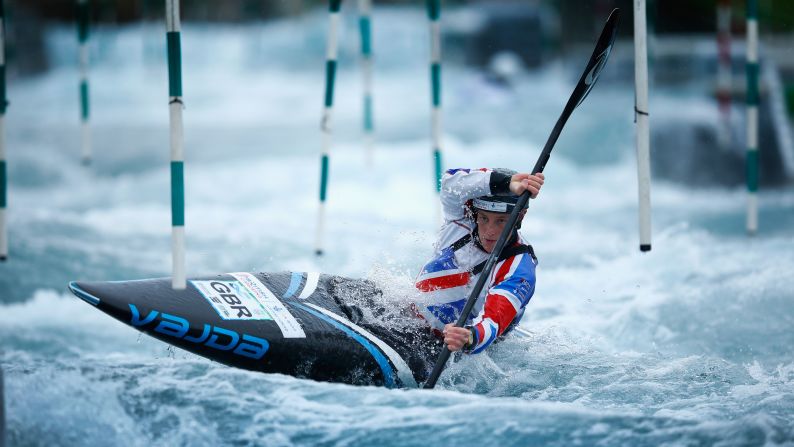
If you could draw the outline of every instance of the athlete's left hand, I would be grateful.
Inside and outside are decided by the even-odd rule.
[[[518,173],[512,176],[509,186],[511,192],[516,195],[520,195],[525,191],[529,189],[531,198],[536,198],[540,191],[545,179],[544,173],[537,173],[533,175],[528,173]]]
[[[469,329],[455,326],[454,324],[447,324],[443,330],[444,342],[452,353],[453,352],[461,350],[470,340],[471,332]]]

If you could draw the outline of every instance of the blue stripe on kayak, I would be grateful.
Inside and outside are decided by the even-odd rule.
[[[78,297],[92,305],[96,306],[101,302],[98,298],[86,292],[79,287],[76,282],[73,281],[69,283],[69,289]]]
[[[293,302],[288,303],[310,313],[336,327],[355,340],[370,352],[380,367],[384,377],[385,385],[389,388],[395,387],[395,385],[392,368],[388,360],[379,349],[370,343],[367,339],[351,329],[328,316],[306,306]]]
[[[288,288],[286,292],[284,293],[283,298],[289,298],[293,296],[297,291],[299,287],[303,277],[303,273],[292,272],[290,283]]]

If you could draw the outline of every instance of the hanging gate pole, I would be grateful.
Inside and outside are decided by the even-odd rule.
[[[359,16],[359,24],[361,39],[361,59],[363,83],[363,125],[365,141],[366,159],[367,166],[371,167],[373,163],[374,137],[373,98],[372,97],[373,92],[372,81],[372,53],[371,14],[371,0],[358,0]]]
[[[327,189],[329,170],[329,159],[331,146],[332,128],[331,123],[333,107],[334,86],[337,61],[337,32],[340,20],[339,16],[342,0],[329,0],[329,25],[327,49],[324,107],[321,123],[321,129],[323,136],[323,141],[321,157],[321,168],[318,219],[315,248],[315,254],[320,257],[324,251],[324,235]]]
[[[4,0],[0,0],[0,261],[6,261],[8,254],[8,248],[6,214],[7,198],[8,193],[7,188],[8,183],[6,157],[5,150],[5,115],[8,103],[6,93],[5,41],[5,25]]]
[[[747,60],[746,65],[747,87],[746,103],[747,109],[747,144],[746,167],[746,180],[748,195],[748,204],[746,226],[748,234],[755,234],[758,228],[758,199],[757,195],[759,179],[759,135],[758,114],[760,98],[759,91],[759,61],[758,57],[759,35],[757,16],[757,0],[747,0]]]
[[[88,80],[89,58],[88,40],[89,34],[90,7],[89,0],[77,0],[77,28],[79,47],[79,56],[80,78],[79,88],[81,111],[81,137],[82,163],[86,165],[90,164],[92,156],[91,137],[89,123],[89,84]]]
[[[167,55],[168,59],[169,85],[170,146],[171,150],[171,196],[172,218],[172,288],[177,289],[184,289],[186,285],[185,256],[184,203],[184,156],[183,137],[181,55],[180,20],[179,0],[166,0]]]
[[[427,0],[426,4],[428,16],[430,23],[431,46],[430,59],[431,93],[432,104],[431,115],[431,129],[433,156],[435,189],[437,194],[440,194],[442,169],[441,114],[441,44],[440,21],[441,8],[440,0]],[[438,221],[440,221],[440,204],[437,208]]]
[[[731,63],[731,0],[719,0],[717,8],[717,28],[718,60],[717,97],[719,106],[720,118],[719,140],[723,148],[729,148],[732,138],[731,119],[732,74]]]
[[[650,162],[649,147],[650,143],[649,130],[648,93],[648,77],[646,0],[634,0],[635,85],[635,118],[637,125],[636,143],[637,151],[638,173],[639,214],[640,251],[651,251],[650,181]]]

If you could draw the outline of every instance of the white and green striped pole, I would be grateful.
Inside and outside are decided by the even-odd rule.
[[[4,0],[0,0],[0,261],[6,261],[8,254],[7,223],[6,224],[7,188],[8,182],[5,149],[5,125],[4,120],[7,106],[6,85],[5,46],[5,23]]]
[[[647,30],[647,9],[645,0],[634,0],[634,37],[635,59],[635,105],[636,139],[638,171],[639,219],[640,251],[651,251],[650,179],[650,161],[649,148],[650,144],[649,129],[648,73]]]
[[[371,31],[371,0],[358,0],[359,16],[359,24],[361,39],[361,59],[363,82],[363,125],[365,141],[366,157],[367,166],[372,166],[373,161],[374,139],[374,134],[372,72],[372,52],[371,44],[372,40]]]
[[[758,58],[759,34],[757,16],[758,5],[757,0],[747,0],[747,61],[746,66],[747,88],[746,102],[747,110],[747,146],[746,169],[746,179],[748,194],[748,204],[746,226],[748,234],[754,234],[758,228],[758,199],[757,195],[759,179],[759,142],[758,109],[760,97],[759,92],[759,62]]]
[[[79,66],[80,74],[79,91],[81,110],[80,121],[81,119],[81,137],[82,159],[83,164],[90,164],[92,155],[91,144],[91,137],[89,123],[89,89],[88,76],[89,54],[88,43],[89,31],[90,9],[89,0],[77,0],[77,30],[79,46]]]
[[[432,105],[431,112],[431,128],[433,157],[434,169],[434,179],[436,194],[440,193],[441,184],[442,162],[441,121],[441,44],[440,21],[441,7],[440,0],[426,0],[427,11],[430,24],[431,45],[430,62],[431,92]],[[437,208],[437,220],[440,220],[440,203]]]
[[[182,110],[183,106],[182,95],[180,21],[179,0],[166,0],[167,53],[169,80],[170,141],[171,157],[171,195],[172,217],[172,287],[177,290],[186,288],[184,213],[184,159]]]
[[[337,62],[337,36],[340,19],[340,12],[342,0],[329,0],[329,26],[327,48],[324,105],[321,123],[321,130],[323,137],[321,159],[321,170],[318,219],[315,249],[315,254],[320,257],[324,251],[324,233],[327,192],[332,131],[331,122],[333,107],[334,86]]]

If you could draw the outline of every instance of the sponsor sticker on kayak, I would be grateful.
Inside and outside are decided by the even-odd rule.
[[[305,338],[306,336],[302,328],[296,319],[290,313],[282,302],[255,276],[249,273],[243,272],[229,274],[239,281],[245,288],[269,314],[280,329],[284,338]]]
[[[195,281],[191,280],[192,285],[203,295],[216,311],[223,320],[273,320],[272,315],[268,311],[251,292],[238,281],[223,281],[219,280],[205,281]]]

